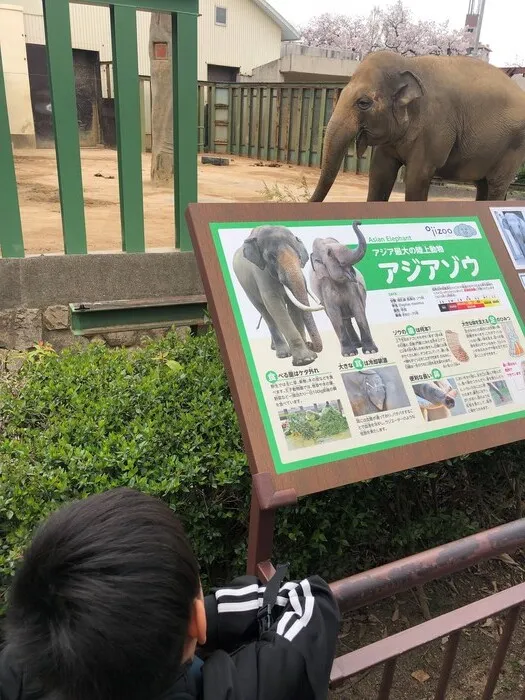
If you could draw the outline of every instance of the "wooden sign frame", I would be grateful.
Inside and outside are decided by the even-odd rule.
[[[521,417],[452,434],[402,445],[389,449],[326,463],[277,475],[231,303],[210,228],[211,224],[292,222],[296,221],[345,222],[379,219],[383,220],[448,218],[465,217],[478,219],[502,273],[522,329],[525,316],[525,290],[491,214],[491,207],[509,206],[509,202],[434,201],[429,202],[349,203],[316,203],[191,204],[186,213],[194,249],[237,412],[254,484],[250,531],[249,570],[254,571],[256,566],[270,557],[273,525],[273,511],[278,507],[294,503],[298,497],[439,461],[525,439],[525,419]]]

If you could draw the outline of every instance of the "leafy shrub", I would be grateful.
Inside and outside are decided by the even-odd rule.
[[[67,500],[124,484],[164,498],[183,521],[202,565],[204,580],[220,581],[244,569],[250,489],[249,472],[235,413],[213,333],[183,341],[174,334],[136,350],[110,349],[98,343],[58,355],[44,348],[28,357],[19,376],[0,385],[0,588],[7,586],[15,564],[37,523]],[[301,499],[297,507],[279,511],[276,528],[275,559],[290,560],[295,575],[315,571],[331,579],[446,541],[520,515],[522,472],[518,447],[508,447],[489,453],[479,454]]]
[[[523,165],[522,165],[517,175],[516,181],[520,183],[525,183],[525,164]]]

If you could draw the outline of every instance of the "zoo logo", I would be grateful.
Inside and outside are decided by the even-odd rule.
[[[454,229],[454,234],[459,237],[470,238],[476,235],[476,230],[473,226],[466,224],[458,224]]]

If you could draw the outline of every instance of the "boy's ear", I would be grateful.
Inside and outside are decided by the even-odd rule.
[[[203,599],[200,597],[193,600],[188,632],[188,636],[193,639],[196,639],[198,644],[201,646],[206,643],[207,629],[205,608]]]

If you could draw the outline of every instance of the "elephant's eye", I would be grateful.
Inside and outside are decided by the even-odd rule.
[[[372,105],[373,103],[371,99],[367,98],[361,98],[357,101],[357,105],[360,110],[365,111],[369,109]]]

